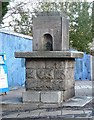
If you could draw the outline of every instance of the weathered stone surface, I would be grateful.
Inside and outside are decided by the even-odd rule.
[[[73,58],[72,60],[70,59],[69,59],[67,60],[66,60],[65,64],[65,68],[74,68],[75,58],[73,62]]]
[[[27,91],[25,92],[23,92],[23,102],[40,102],[40,92],[32,91],[33,92],[29,91],[31,92]]]
[[[42,58],[50,59],[54,59],[52,58],[57,59],[62,59],[60,58],[65,59],[63,58],[67,59],[66,58],[70,59],[74,58],[72,59],[77,58],[82,58],[83,56],[83,52],[79,52],[69,51],[35,51],[31,52],[15,52],[15,57],[18,58],[29,58],[36,59],[37,57],[37,59],[41,58],[44,59]]]
[[[62,59],[58,60],[53,59],[49,60],[47,59],[43,59],[43,62],[42,59],[40,59],[41,62],[44,67],[45,65],[45,68],[41,68],[41,67],[41,65],[37,66],[40,67],[40,68],[34,67],[36,68],[32,67],[34,68],[27,68],[30,66],[25,66],[27,67],[26,72],[26,90],[41,90],[39,91],[44,90],[62,90],[60,91],[64,90],[68,90],[66,89],[70,88],[74,86],[74,70],[73,65],[74,61],[72,58],[70,63],[68,60],[64,59],[63,61]],[[27,61],[27,64],[31,63],[28,59]]]
[[[33,35],[34,40],[33,45],[33,49],[34,51],[39,50],[39,51],[41,50],[45,51],[44,45],[45,41],[48,41],[46,40],[48,39],[44,40],[44,36],[46,35],[50,36],[48,35],[52,36],[53,51],[54,50],[62,50],[62,43],[61,45],[62,41],[62,26],[61,28],[62,24],[62,20],[61,22],[62,16],[60,14],[56,15],[56,16],[50,13],[48,13],[44,15],[44,13],[41,13],[41,15],[36,17],[33,17],[33,32],[34,30]],[[69,49],[69,45],[68,48],[66,49]],[[67,21],[67,20],[65,17],[66,21]],[[38,43],[40,44],[37,44]]]
[[[70,68],[70,67],[66,69],[65,70],[65,75],[64,88],[66,90],[75,86],[74,73],[74,68]]]
[[[65,88],[65,82],[61,80],[48,80],[50,81],[46,80],[48,81],[44,80],[33,80],[27,79],[26,82],[26,86],[25,84],[26,90],[37,90],[35,91],[40,90],[38,91],[47,90],[45,91],[52,90],[56,90],[54,91],[59,90],[64,90],[68,88]]]
[[[55,76],[56,81],[57,79],[64,80],[65,80],[65,74],[63,69],[56,69],[54,74]]]
[[[40,102],[45,103],[58,103],[59,104],[63,102],[64,101],[65,101],[70,98],[74,96],[75,95],[74,90],[74,88],[70,88],[72,89],[69,89],[65,91],[27,91],[23,93],[23,102],[35,102],[42,103]]]
[[[30,79],[26,79],[25,86],[26,90],[36,90],[38,85],[38,81],[36,79],[32,79],[28,78]],[[41,86],[40,85],[40,87],[41,87]]]
[[[44,81],[44,86],[42,86],[43,91],[44,90],[48,90],[46,91],[51,90],[55,90],[53,91],[60,90],[64,90],[64,81],[60,80],[51,80],[50,82],[48,81]]]
[[[60,69],[64,69],[65,67],[65,61],[63,59],[63,61],[58,59],[57,61],[57,59],[55,60],[51,59],[53,60],[46,60],[45,63],[45,68]]]
[[[64,73],[66,76],[66,78],[64,79],[70,80],[68,79],[73,80],[74,80],[74,68],[70,68],[70,67],[66,69],[65,69]]]
[[[66,18],[62,16],[62,50],[69,50],[69,22],[70,21],[66,20]]]
[[[34,69],[26,69],[26,78],[36,79],[36,70]]]
[[[42,103],[40,102],[45,103],[59,103],[60,104],[63,100],[63,91],[25,91],[27,92],[23,92],[23,102],[35,102]]]
[[[75,91],[74,87],[72,88],[70,88],[64,91],[63,92],[63,101],[67,101],[66,100],[75,96]]]
[[[48,80],[48,81],[54,78],[54,73],[53,69],[38,69],[37,72],[37,78],[41,79]]]
[[[41,92],[41,102],[46,103],[61,103],[63,100],[63,92],[61,91],[45,91]]]
[[[27,60],[26,64],[26,68],[45,68],[45,62],[41,60],[35,59],[37,60],[33,60],[27,59],[26,62]]]

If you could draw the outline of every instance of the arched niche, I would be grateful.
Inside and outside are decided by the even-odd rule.
[[[53,38],[50,34],[46,33],[48,34],[44,34],[43,37],[43,50],[46,51],[53,51]]]

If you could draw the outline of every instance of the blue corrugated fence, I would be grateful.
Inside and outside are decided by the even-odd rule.
[[[7,62],[8,74],[8,81],[9,87],[21,86],[24,85],[25,81],[25,70],[24,59],[20,58],[15,58],[15,57],[14,53],[18,51],[19,52],[23,51],[24,52],[32,51],[32,37],[27,36],[15,33],[1,32],[0,33],[0,51],[1,53],[4,52],[6,53]]]
[[[84,54],[83,58],[77,58],[75,61],[75,80],[91,80],[91,66],[90,62],[91,64],[90,59],[90,55],[85,53]]]

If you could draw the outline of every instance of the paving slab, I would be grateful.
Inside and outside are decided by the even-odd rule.
[[[56,110],[58,111],[48,111],[42,112],[41,111],[40,116],[61,116],[61,110]]]
[[[63,106],[70,107],[83,107],[84,106],[92,100],[92,97],[90,96],[91,97],[87,96],[82,96],[78,97],[74,97],[63,103]]]
[[[13,112],[9,113],[8,111],[8,113],[4,115],[3,113],[2,118],[18,118],[16,117],[20,114],[17,112]]]
[[[1,120],[94,120],[91,118],[79,118],[81,119],[77,118],[69,118],[55,117],[41,117],[43,118],[40,117],[38,118],[11,118],[13,119],[8,118],[4,118]]]
[[[39,110],[35,110],[23,112],[9,112],[4,114],[3,112],[3,118],[29,118],[27,117],[32,118],[37,118],[50,117],[48,118],[52,117],[56,117],[69,118],[82,118],[80,117],[87,118],[91,118],[92,116],[92,111],[90,110],[67,110],[61,109],[57,110],[49,109],[51,110],[43,109],[37,109]]]

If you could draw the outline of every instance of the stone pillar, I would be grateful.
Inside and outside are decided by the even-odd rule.
[[[33,17],[33,52],[19,52],[15,53],[17,58],[25,58],[26,62],[26,85],[25,83],[26,92],[23,93],[23,102],[43,103],[51,104],[53,103],[58,104],[62,103],[75,95],[75,91],[74,86],[75,88],[74,73],[74,66],[75,58],[83,57],[83,53],[79,52],[70,52],[69,49],[69,30],[68,28],[69,24],[67,19],[64,15],[57,12],[49,12],[45,13],[38,13],[36,17]]]
[[[66,18],[63,14],[61,14],[58,12],[46,12],[42,13],[37,13],[37,16],[35,17],[33,17],[33,42],[34,40],[33,45],[33,51],[46,51],[45,46],[46,46],[45,43],[47,43],[47,40],[50,41],[47,39],[51,38],[52,44],[52,50],[55,51],[69,50],[69,20],[67,19]]]

